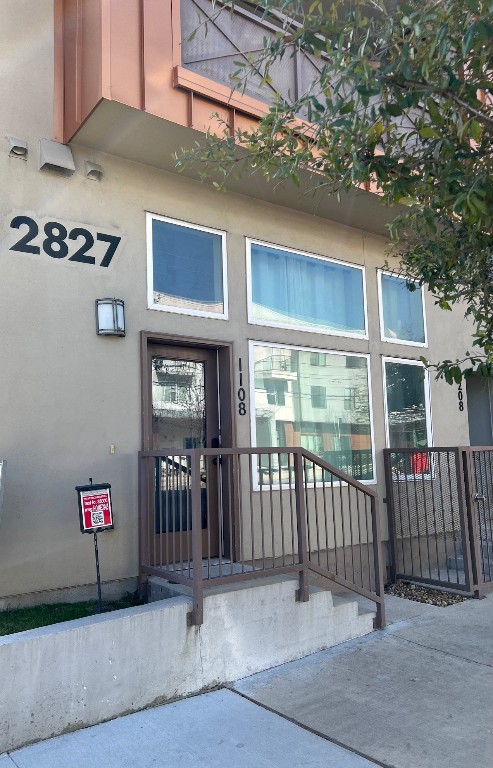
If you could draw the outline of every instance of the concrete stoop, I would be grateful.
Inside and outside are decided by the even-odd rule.
[[[333,596],[328,590],[312,589],[309,602],[296,602],[297,580],[280,578],[206,593],[204,604],[204,623],[201,627],[187,626],[187,614],[191,609],[191,597],[180,595],[146,605],[82,619],[0,638],[0,675],[2,691],[0,698],[0,753],[32,742],[114,718],[120,715],[221,685],[327,648],[372,631],[374,612],[359,614],[357,601]]]

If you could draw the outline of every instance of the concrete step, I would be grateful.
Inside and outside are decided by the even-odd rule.
[[[335,641],[331,645],[365,634],[373,630],[373,620],[377,614],[373,604],[368,600],[346,590],[335,593],[325,586],[315,585],[310,584],[310,600],[315,599],[321,606],[324,613],[330,612],[330,623],[335,629]],[[205,592],[205,596],[216,596],[226,593],[232,593],[244,590],[260,588],[275,584],[290,583],[294,591],[298,589],[298,577],[293,575],[279,575],[212,587],[208,588]],[[175,583],[169,580],[151,575],[148,582],[148,602],[171,599],[178,596],[182,596],[192,599],[192,588],[186,585]]]

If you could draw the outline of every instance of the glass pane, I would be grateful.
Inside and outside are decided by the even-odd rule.
[[[253,319],[271,325],[292,326],[330,330],[334,332],[364,334],[365,328],[362,270],[323,260],[252,243],[251,252]]]
[[[184,360],[173,360],[155,356],[152,360],[152,421],[153,449],[169,452],[176,450],[176,454],[163,459],[157,459],[156,508],[156,533],[177,533],[192,529],[190,498],[190,465],[188,457],[180,455],[180,450],[205,447],[206,441],[205,397],[205,372],[204,363]],[[201,494],[202,528],[207,526],[207,500],[205,467],[202,457],[201,476]]]
[[[425,395],[425,383],[423,379],[424,370],[421,366],[390,362],[386,362],[386,391],[389,433],[389,447],[397,449],[404,448],[424,447],[428,446],[427,417]]]
[[[153,450],[185,449],[205,447],[206,433],[205,410],[205,374],[204,363],[184,360],[172,360],[156,356],[152,360],[152,404],[153,426]]]
[[[280,348],[254,345],[255,408],[256,418],[256,446],[272,447],[301,446],[359,480],[373,480],[373,468],[367,362],[366,358],[326,353]]]
[[[222,237],[217,234],[191,228],[153,218],[152,225],[153,278],[153,300],[155,304],[197,312],[224,314],[222,247]]]
[[[392,339],[425,343],[425,338],[422,299],[422,289],[417,287],[415,291],[409,291],[405,279],[383,274],[381,276],[384,337],[388,339]]]

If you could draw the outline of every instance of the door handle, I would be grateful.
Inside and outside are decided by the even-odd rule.
[[[220,437],[218,436],[211,439],[211,448],[220,448]],[[212,460],[212,464],[215,466],[223,464],[222,463],[222,458],[220,457],[214,457]]]
[[[476,493],[474,497],[475,501],[485,501],[485,496],[481,494],[477,493]]]

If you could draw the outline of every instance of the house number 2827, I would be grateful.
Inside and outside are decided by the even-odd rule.
[[[90,230],[84,227],[74,227],[69,231],[62,223],[55,221],[47,221],[43,227],[42,241],[39,245],[33,243],[40,233],[40,227],[34,219],[28,216],[18,215],[11,220],[10,227],[24,233],[11,247],[10,250],[31,254],[40,254],[42,249],[45,254],[55,259],[63,259],[69,255],[68,261],[92,265],[96,265],[96,256],[91,254],[96,241],[103,243],[106,247],[99,266],[108,268],[121,241],[121,237],[101,232],[96,232],[96,239]],[[28,231],[22,232],[26,226]],[[71,248],[72,244],[76,249]]]

